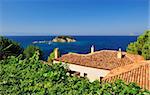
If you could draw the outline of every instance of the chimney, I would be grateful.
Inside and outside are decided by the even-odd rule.
[[[55,48],[54,51],[54,58],[57,59],[59,57],[58,48]]]
[[[117,58],[121,59],[122,57],[121,47],[120,49],[119,47],[119,51],[117,53]]]
[[[94,46],[92,44],[91,49],[91,53],[94,53]]]

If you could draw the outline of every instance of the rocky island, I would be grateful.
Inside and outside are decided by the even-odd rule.
[[[59,36],[55,37],[52,41],[53,42],[76,42],[76,41],[73,37],[69,36]]]

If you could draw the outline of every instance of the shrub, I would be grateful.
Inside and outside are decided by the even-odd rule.
[[[50,90],[55,84],[56,83],[65,79],[66,74],[66,70],[65,69],[62,65],[58,64],[54,64],[53,66],[50,66],[46,64],[41,63],[38,58],[39,58],[38,52],[35,52],[35,53],[31,58],[22,60],[20,56],[18,57],[10,56],[8,59],[0,61],[0,82],[0,94],[5,95],[11,94],[12,95],[29,94],[36,94],[43,95],[47,93],[49,88]]]
[[[39,47],[32,45],[31,45],[27,46],[27,47],[23,52],[23,54],[25,58],[29,58],[33,56],[33,54],[37,51],[39,51],[39,59],[42,59],[42,51]]]
[[[0,60],[3,59],[4,59],[9,56],[11,56],[9,55],[17,56],[22,53],[23,49],[20,45],[20,44],[14,41],[8,39],[4,37],[0,36]]]

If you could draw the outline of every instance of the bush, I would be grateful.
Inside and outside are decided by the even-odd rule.
[[[9,55],[17,56],[22,53],[23,49],[20,45],[20,44],[14,41],[8,39],[4,37],[0,36],[0,60],[3,59],[4,59],[9,56],[11,56]]]
[[[127,48],[127,52],[131,53],[136,54],[142,55],[145,59],[149,60],[150,58],[150,30],[148,31],[147,31],[143,34],[139,36],[136,42],[133,42],[129,44]]]
[[[42,59],[42,52],[40,48],[36,46],[32,45],[31,45],[27,46],[27,47],[23,52],[23,54],[25,58],[29,58],[33,56],[33,54],[37,51],[39,51],[39,58]]]
[[[39,58],[38,53],[37,51],[31,58],[22,60],[20,56],[18,57],[11,56],[6,60],[0,61],[0,82],[0,94],[5,95],[11,94],[12,95],[29,94],[36,94],[43,95],[47,93],[49,88],[50,90],[55,84],[56,83],[63,80],[64,79],[66,75],[66,71],[63,66],[58,64],[54,64],[53,66],[50,66],[46,64],[41,63],[38,59]]]

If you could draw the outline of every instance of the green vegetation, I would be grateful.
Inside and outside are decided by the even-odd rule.
[[[57,38],[67,39],[67,38],[71,39],[75,39],[73,37],[69,36],[58,36]]]
[[[133,42],[129,44],[127,48],[127,52],[131,53],[136,54],[142,55],[146,60],[150,60],[150,30],[147,31],[143,34],[139,36],[136,42]]]
[[[19,46],[21,45],[16,42],[8,39],[4,37],[0,36],[0,60],[6,58],[8,56],[12,55],[16,56],[20,54],[21,52],[22,54],[23,48]]]
[[[76,42],[76,41],[73,37],[69,36],[59,36],[55,37],[52,41],[53,42]]]
[[[28,58],[32,57],[36,50],[37,51],[38,50],[40,54],[39,56],[41,60],[42,58],[42,52],[39,47],[33,45],[29,45],[25,50],[21,47],[19,43],[16,42],[1,36],[0,37],[0,60],[7,58],[9,56],[17,56],[21,54],[23,54],[24,58]]]
[[[23,52],[23,56],[24,54],[25,58],[29,58],[32,57],[35,52],[35,51],[39,51],[39,58],[42,59],[42,52],[39,47],[33,45],[29,45]]]
[[[3,95],[28,95],[26,94],[31,95],[29,94],[36,95],[146,95],[150,94],[150,92],[146,91],[144,91],[139,87],[133,83],[127,84],[126,85],[123,81],[119,80],[113,83],[106,83],[100,84],[99,81],[89,82],[89,80],[85,78],[79,78],[75,76],[68,76],[67,73],[67,69],[66,71],[67,66],[61,64],[45,64],[40,61],[39,60],[39,53],[36,51],[32,57],[27,59],[23,59],[21,58],[22,56],[21,55],[17,57],[11,56],[4,60],[0,60],[0,94]]]

